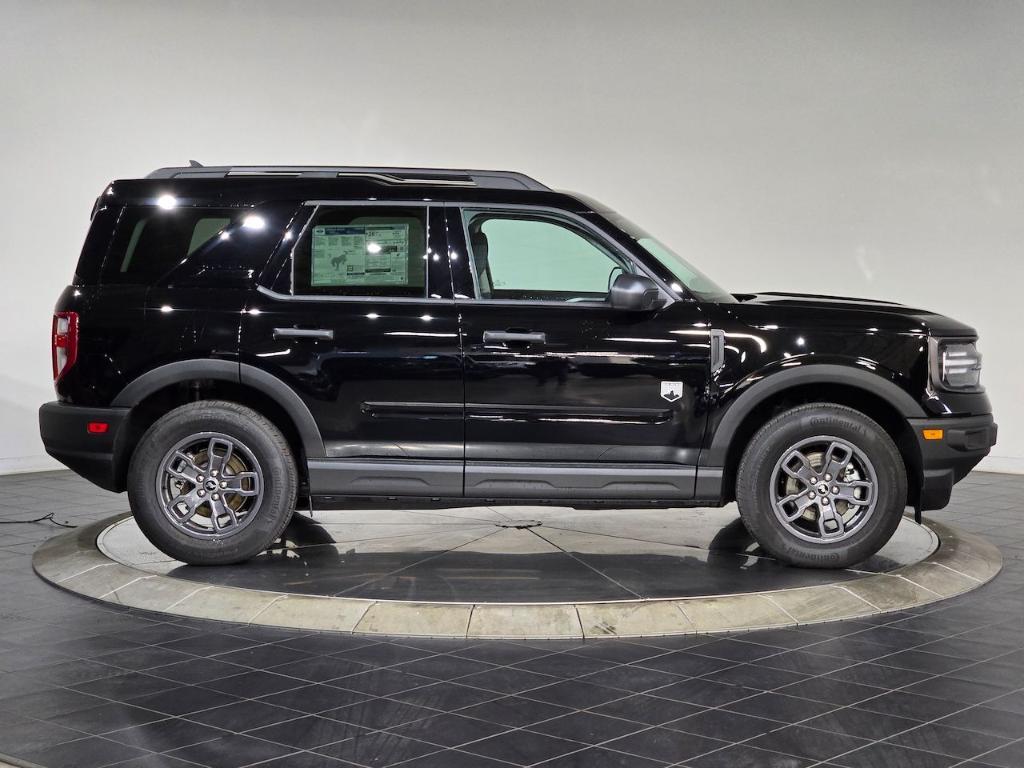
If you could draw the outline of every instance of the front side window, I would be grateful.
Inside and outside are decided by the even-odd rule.
[[[122,212],[101,273],[102,283],[151,284],[187,258],[217,238],[241,212],[237,209],[181,208],[167,209],[151,206],[126,206]]]
[[[468,210],[463,214],[472,258],[471,262],[477,286],[477,295],[480,299],[578,302],[604,301],[617,274],[633,271],[628,262],[613,253],[585,230],[567,222],[533,214]]]
[[[293,254],[293,293],[299,294],[422,298],[426,296],[427,239],[426,208],[380,208],[373,206],[321,206],[315,213]]]

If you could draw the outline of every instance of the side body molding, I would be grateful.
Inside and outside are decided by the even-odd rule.
[[[786,389],[813,384],[838,384],[865,391],[885,401],[906,418],[923,418],[927,416],[922,407],[913,397],[894,383],[877,374],[849,366],[822,363],[806,365],[772,373],[750,386],[729,405],[724,416],[716,427],[709,446],[702,450],[698,464],[703,467],[724,467],[727,453],[736,431],[751,411],[766,399]]]
[[[115,407],[131,407],[158,390],[178,382],[196,379],[212,379],[242,384],[258,390],[278,403],[287,413],[295,425],[308,458],[324,458],[326,453],[319,430],[307,406],[289,386],[276,377],[256,367],[235,361],[212,359],[199,359],[173,362],[149,371],[128,384],[114,399],[111,405]]]

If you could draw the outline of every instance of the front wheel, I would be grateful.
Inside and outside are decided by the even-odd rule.
[[[156,547],[169,556],[191,565],[218,565],[242,562],[261,552],[280,536],[294,513],[298,483],[295,463],[286,439],[272,423],[254,410],[231,402],[202,401],[181,406],[164,415],[145,432],[129,464],[128,491],[131,508],[141,530]]]
[[[800,567],[833,568],[847,567],[870,557],[889,541],[899,524],[907,499],[907,478],[902,458],[891,438],[880,425],[862,413],[843,406],[821,403],[798,406],[772,419],[755,434],[743,455],[737,475],[736,497],[742,520],[760,546],[779,560]]]

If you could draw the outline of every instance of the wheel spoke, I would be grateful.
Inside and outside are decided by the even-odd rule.
[[[197,477],[202,474],[202,470],[196,465],[191,457],[181,451],[176,451],[173,458],[166,471],[169,474],[176,479],[194,484],[197,483]]]
[[[824,458],[822,474],[831,481],[841,478],[847,466],[853,457],[853,452],[850,447],[842,443],[836,442],[832,442],[829,446]]]
[[[257,473],[253,472],[240,472],[233,475],[226,475],[221,478],[221,491],[225,494],[231,493],[236,495],[249,497],[258,495],[260,491],[259,486],[259,479]]]
[[[217,437],[213,437],[209,440],[208,449],[208,466],[210,473],[214,476],[222,475],[224,468],[230,461],[234,450],[234,443],[229,440]],[[221,455],[217,453],[218,446],[224,451]]]
[[[222,532],[227,528],[237,526],[238,520],[234,511],[230,506],[225,503],[223,497],[216,499],[211,499],[211,505],[212,509],[211,520],[213,526],[218,532]],[[227,516],[229,522],[226,526],[220,519]]]
[[[802,516],[806,511],[810,507],[814,504],[814,500],[809,497],[807,491],[802,491],[790,495],[777,502],[780,511],[785,517],[787,521],[791,522]],[[791,511],[784,508],[790,503],[795,504],[795,510]]]
[[[783,471],[791,477],[802,482],[809,487],[816,478],[816,473],[811,464],[807,456],[799,450],[792,450],[786,457],[782,464]]]
[[[873,504],[875,495],[875,488],[874,483],[866,480],[855,480],[857,481],[839,482],[832,484],[840,490],[835,497],[837,501],[845,501],[850,504],[861,506]]]
[[[841,538],[845,533],[845,525],[841,516],[836,513],[834,506],[830,505],[819,504],[818,527],[822,539],[826,539]]]

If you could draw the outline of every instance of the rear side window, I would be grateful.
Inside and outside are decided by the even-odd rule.
[[[293,292],[297,295],[330,295],[422,298],[426,296],[427,236],[426,207],[399,208],[368,206],[323,206],[317,210],[293,253]]]
[[[127,206],[123,211],[101,273],[101,282],[108,283],[151,284],[194,253],[213,241],[228,227],[240,212],[236,209],[184,208],[165,209],[147,206]]]

